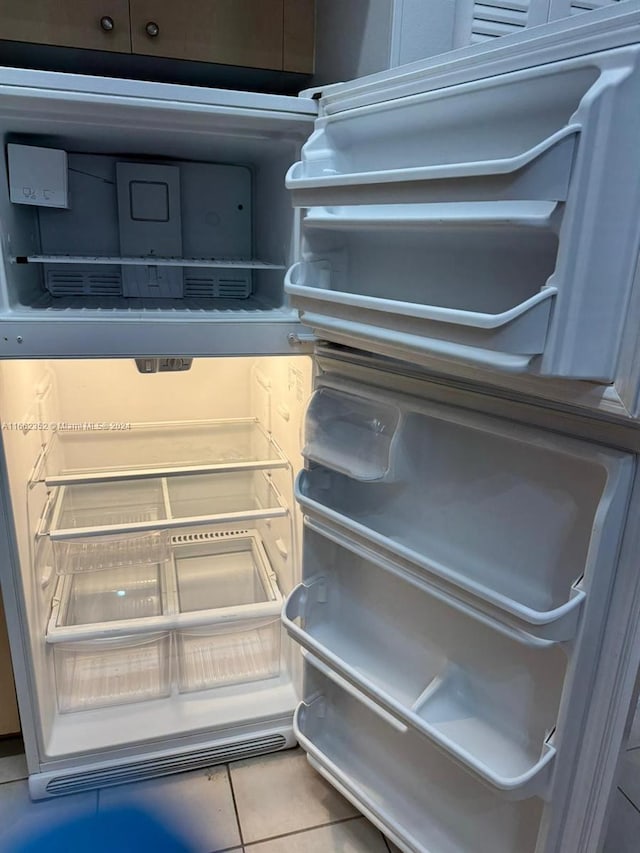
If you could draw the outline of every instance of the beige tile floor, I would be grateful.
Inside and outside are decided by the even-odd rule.
[[[53,820],[59,821],[74,814],[99,811],[124,804],[138,803],[188,833],[193,853],[216,853],[220,851],[256,853],[388,853],[397,849],[310,767],[303,752],[296,749],[218,767],[36,803],[29,801],[24,760],[18,762],[15,756],[0,759],[0,850],[4,850],[15,835],[33,832]]]
[[[603,853],[637,853],[640,849],[640,706],[639,704],[630,734],[625,753],[622,757],[618,787],[614,797],[608,831]]]
[[[12,838],[78,814],[95,812],[124,804],[138,803],[178,826],[188,827],[193,853],[239,852],[258,853],[397,853],[397,848],[363,817],[310,767],[303,752],[297,749],[203,770],[36,803],[29,801],[24,754],[0,742],[0,850],[6,849]],[[638,853],[640,834],[640,716],[638,712],[626,749],[603,853]]]

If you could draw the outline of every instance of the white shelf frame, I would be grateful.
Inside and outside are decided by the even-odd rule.
[[[231,269],[235,268],[246,269],[286,269],[286,265],[271,263],[255,259],[184,258],[152,256],[100,256],[78,255],[38,254],[22,256],[14,256],[10,259],[16,264],[32,263],[37,264],[107,265],[144,266],[188,267]]]

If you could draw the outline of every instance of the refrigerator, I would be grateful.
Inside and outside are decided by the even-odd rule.
[[[0,410],[2,424],[0,569],[33,797],[46,798],[225,762],[301,745],[313,767],[406,853],[598,853],[640,664],[639,390],[638,327],[640,4],[629,1],[360,79],[288,97],[10,69],[0,73],[2,267],[0,271]]]

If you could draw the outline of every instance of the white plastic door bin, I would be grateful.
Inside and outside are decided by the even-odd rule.
[[[319,672],[309,658],[304,702],[298,707],[294,724],[296,736],[316,768],[342,793],[391,838],[413,853],[514,853],[534,853],[544,804],[537,798],[512,802],[475,779],[428,742],[411,731],[401,731],[390,717],[362,701]]]
[[[585,589],[596,569],[605,578],[613,569],[629,494],[633,463],[631,455],[490,417],[367,387],[371,400],[396,401],[404,413],[392,446],[393,480],[365,483],[323,465],[312,464],[298,475],[296,496],[307,515],[352,537],[448,587],[480,609],[487,609],[521,630],[551,639],[566,639],[574,635]],[[350,383],[335,379],[335,385],[346,392]]]

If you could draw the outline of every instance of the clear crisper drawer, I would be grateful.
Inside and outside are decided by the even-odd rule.
[[[138,524],[158,521],[167,518],[163,495],[162,481],[158,479],[75,485],[61,487],[56,510],[52,524],[52,529],[106,528],[113,526]]]
[[[229,538],[175,546],[175,563],[179,609],[183,613],[247,606],[269,602],[279,602],[281,598],[263,548],[255,536]]]
[[[179,691],[184,692],[203,690],[235,683],[244,683],[278,676],[280,672],[280,654],[281,632],[280,620],[273,617],[267,620],[246,619],[220,623],[216,625],[190,629],[176,632],[176,647]]]
[[[50,482],[81,476],[111,472],[130,473],[157,468],[159,472],[184,467],[202,467],[263,461],[283,462],[282,455],[256,420],[239,420],[186,423],[177,422],[154,425],[134,424],[131,429],[121,431],[105,430],[68,431],[60,430],[53,435],[45,460],[44,477]]]
[[[141,535],[131,534],[116,536],[102,536],[52,542],[57,573],[62,575],[132,567],[164,563],[170,557],[169,538],[166,532],[159,531]]]
[[[98,640],[56,645],[52,651],[55,667],[58,709],[62,713],[150,700],[169,696],[171,691],[170,658],[171,639],[169,633],[157,633],[143,637],[133,637],[104,640]]]
[[[400,418],[400,413],[397,407],[327,388],[322,388],[314,393],[308,408],[305,420],[305,442],[303,454],[306,459],[324,464],[333,469],[359,480],[380,480],[388,474],[391,463],[391,447]]]

